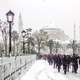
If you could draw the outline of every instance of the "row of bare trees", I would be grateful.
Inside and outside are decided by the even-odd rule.
[[[37,51],[37,52],[39,55],[42,49],[44,49],[42,50],[49,49],[49,53],[52,54],[53,52],[53,48],[57,54],[58,52],[58,51],[61,47],[63,49],[64,48],[62,44],[57,41],[58,42],[51,40],[53,39],[49,39],[48,33],[43,30],[40,30],[30,34],[30,35],[29,37],[29,33],[31,29],[29,29],[31,28],[25,30],[26,34],[25,35],[25,47],[26,53],[33,53],[34,50],[36,54],[36,49]],[[0,32],[2,37],[2,41],[0,43],[0,53],[4,53],[6,57],[8,54],[9,56],[8,51],[8,47],[9,49],[8,42],[9,32],[8,23],[0,20]],[[22,44],[19,39],[21,39],[19,37],[21,36],[18,32],[14,30],[14,32],[13,30],[11,34],[12,36],[11,35],[12,43],[12,51],[13,51],[12,55],[16,55],[18,50],[20,51],[21,48],[22,51],[22,46],[20,46],[20,42]],[[67,45],[66,48],[72,48],[73,49],[73,53],[76,47],[79,48],[80,47],[79,44],[75,44],[74,40],[73,43],[71,41],[70,44]],[[19,47],[20,49],[17,48]],[[27,31],[26,30],[28,31],[26,32]]]
[[[41,49],[49,49],[50,52],[48,53],[52,54],[53,50],[54,47],[56,53],[58,53],[58,49],[62,47],[62,45],[58,42],[54,41],[51,39],[49,39],[48,33],[46,31],[42,30],[41,30],[37,32],[36,32],[33,34],[35,41],[36,48],[38,49],[38,54],[40,54]]]
[[[24,50],[28,50],[25,52],[30,53],[32,52],[30,51],[35,51],[36,52],[35,48],[36,50],[37,48],[39,55],[41,51],[41,49],[42,49],[46,50],[44,49],[49,48],[51,54],[54,47],[57,54],[58,50],[58,48],[62,47],[60,46],[62,45],[58,42],[56,42],[51,39],[49,41],[49,38],[47,37],[49,37],[47,32],[46,32],[43,30],[37,31],[32,34],[31,35],[30,37],[28,31],[29,33],[31,29],[30,28],[25,30],[27,30],[27,32],[25,36],[25,43],[26,45],[24,46],[28,46],[24,48],[27,48]],[[0,50],[1,50],[0,54],[1,52],[5,54],[5,56],[9,55],[8,48],[9,50],[9,42],[8,44],[9,40],[8,38],[9,36],[9,29],[8,25],[9,27],[8,23],[0,20],[0,30],[2,38],[2,41],[0,42],[2,46],[0,46]],[[12,55],[16,55],[18,50],[18,45],[20,49],[19,48],[19,52],[21,48],[22,51],[22,46],[20,46],[21,41],[20,43],[19,40],[20,42],[19,38],[20,39],[19,37],[21,36],[18,32],[14,30],[13,32],[13,29],[11,33],[12,47]]]
[[[79,55],[79,52],[80,52],[80,43],[78,43],[77,41],[74,40],[73,41],[69,41],[69,43],[65,43],[63,44],[58,41],[56,41],[52,39],[49,39],[48,33],[43,30],[41,30],[37,32],[37,31],[33,35],[35,40],[35,44],[37,49],[38,49],[38,53],[40,53],[41,49],[45,49],[46,48],[46,49],[49,49],[49,52],[51,54],[53,53],[53,49],[55,53],[59,53],[60,48],[63,51],[64,55],[66,51],[67,51],[69,48],[72,49],[72,53],[75,54],[78,52]],[[66,50],[65,49],[66,49]],[[64,52],[65,51],[65,52]]]
[[[8,40],[9,42],[8,36],[9,38],[9,30],[8,23],[1,20],[0,21],[0,34],[1,32],[0,37],[1,35],[0,44],[1,44],[0,47],[0,55],[2,55],[9,56],[8,51],[9,47],[8,43],[9,44]],[[13,53],[15,53],[15,49],[16,43],[18,39],[19,35],[17,31],[12,31],[11,36],[12,34],[11,38],[12,36],[12,43],[13,41],[12,49]]]

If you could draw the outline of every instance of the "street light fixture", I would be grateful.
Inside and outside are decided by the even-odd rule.
[[[24,30],[20,33],[22,33],[23,41],[23,52],[25,55],[25,44],[24,40],[26,33],[26,31]]]
[[[26,29],[28,37],[32,36],[31,35],[31,32],[32,30],[33,29],[30,28]]]
[[[27,37],[28,49],[28,53],[31,53],[30,45],[31,41],[30,43],[31,36],[31,32],[32,30],[33,29],[30,28],[26,29],[27,33]]]
[[[11,25],[13,22],[14,18],[14,14],[10,9],[10,11],[6,13],[7,19],[8,24],[9,22],[9,56],[11,52]]]
[[[10,9],[10,11],[6,13],[7,18],[7,22],[12,23],[14,19],[14,14]]]

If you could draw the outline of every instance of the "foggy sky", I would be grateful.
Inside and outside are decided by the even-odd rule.
[[[73,37],[73,27],[75,23],[76,27],[76,36],[77,34],[76,38],[79,39],[79,33],[80,17],[80,0],[0,0],[0,15],[1,19],[7,19],[5,18],[5,14],[10,8],[15,14],[15,27],[18,27],[18,16],[19,12],[21,12],[24,26],[24,28],[28,28],[29,27],[33,28],[33,30],[39,29],[46,26],[51,27],[55,27],[60,28],[65,31],[65,33],[69,35],[72,39]]]

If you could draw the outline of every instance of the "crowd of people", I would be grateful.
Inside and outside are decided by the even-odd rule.
[[[40,55],[39,53],[38,57],[39,59],[43,58],[48,61],[49,65],[53,65],[54,68],[58,68],[57,69],[59,73],[62,67],[65,75],[68,71],[69,73],[70,67],[72,67],[72,73],[77,73],[78,68],[80,64],[80,57],[76,54],[71,55],[67,55],[63,54],[65,55],[57,54],[46,54],[48,55],[44,54],[46,55]]]

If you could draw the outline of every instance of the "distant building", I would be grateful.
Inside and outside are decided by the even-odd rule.
[[[49,39],[55,40],[64,41],[69,40],[69,38],[64,32],[64,31],[59,28],[44,28],[40,29],[43,30],[47,32],[48,33]]]

